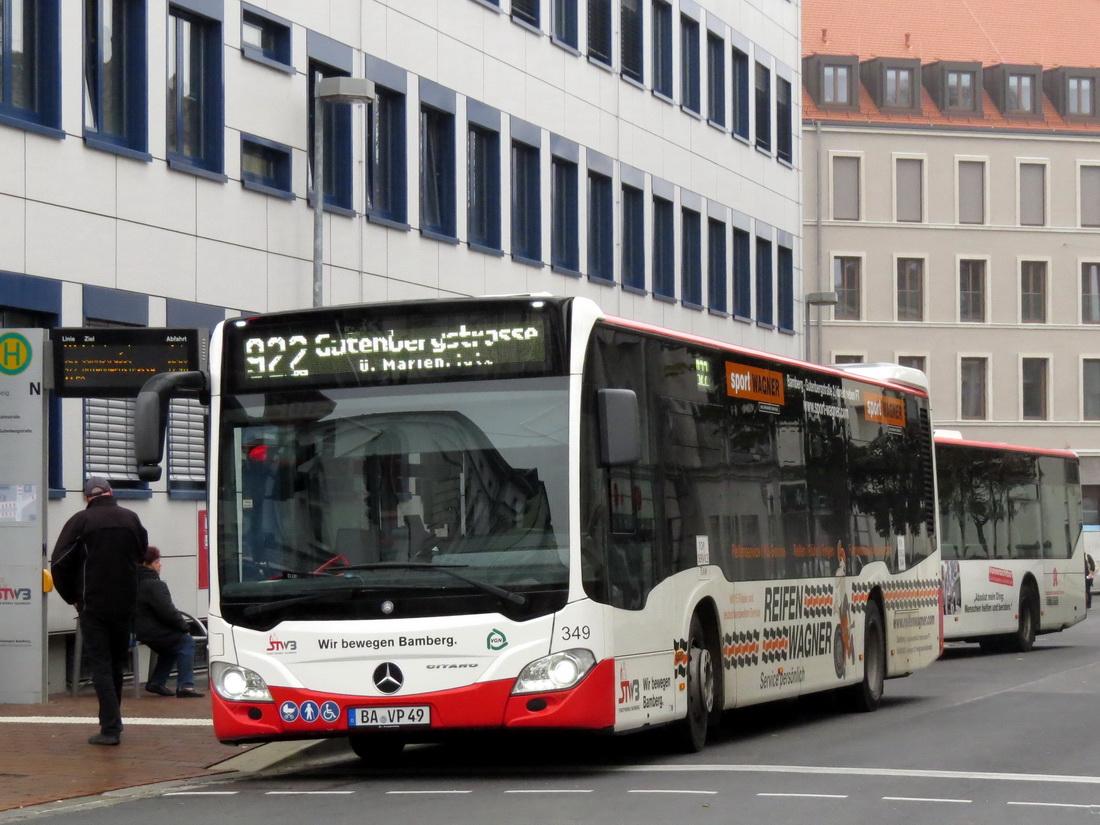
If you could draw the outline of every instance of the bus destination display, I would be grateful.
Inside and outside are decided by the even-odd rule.
[[[196,370],[200,368],[199,329],[127,328],[59,328],[51,331],[54,355],[55,393],[61,397],[136,397],[146,380],[158,373]]]
[[[548,360],[547,322],[544,314],[523,313],[504,320],[498,312],[493,319],[413,318],[405,328],[383,321],[340,323],[330,319],[290,321],[278,327],[252,330],[246,325],[233,331],[229,348],[230,372],[237,371],[237,386],[242,392],[254,388],[337,386],[400,383],[480,377],[545,373]]]

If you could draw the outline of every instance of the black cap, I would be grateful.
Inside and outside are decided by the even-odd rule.
[[[109,481],[103,477],[93,476],[86,480],[83,490],[85,497],[91,498],[106,493],[111,492],[112,488]]]

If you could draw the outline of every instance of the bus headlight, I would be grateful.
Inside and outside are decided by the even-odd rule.
[[[230,701],[272,702],[273,699],[264,680],[252,670],[236,665],[223,662],[211,662],[210,667],[210,683],[221,698]]]
[[[512,693],[518,694],[564,690],[574,687],[589,673],[596,663],[594,654],[586,649],[573,649],[552,654],[536,660],[526,665],[517,678]]]

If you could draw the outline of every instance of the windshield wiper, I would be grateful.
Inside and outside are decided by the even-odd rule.
[[[464,568],[468,565],[449,565],[429,563],[403,562],[373,562],[333,568],[333,572],[368,570],[385,570],[390,569],[438,571],[446,574],[486,593],[522,607],[527,604],[527,598],[520,594],[505,590],[494,585],[467,577],[457,572],[455,568]]]
[[[353,586],[333,587],[301,596],[291,597],[270,602],[250,605],[243,610],[244,616],[255,617],[283,607],[325,600],[331,596],[338,595],[348,595],[364,588],[361,582]]]

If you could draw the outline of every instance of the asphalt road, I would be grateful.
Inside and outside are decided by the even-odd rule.
[[[952,645],[934,666],[909,678],[888,682],[883,707],[875,714],[847,714],[829,695],[731,712],[708,748],[696,755],[672,754],[658,735],[613,738],[492,738],[407,749],[398,765],[385,769],[367,768],[348,751],[329,749],[326,758],[250,779],[136,792],[52,813],[48,819],[70,825],[232,822],[236,825],[344,821],[414,825],[516,822],[524,824],[641,825],[650,821],[815,823],[845,825],[906,819],[906,825],[1095,822],[1100,808],[1100,614],[1068,631],[1040,638],[1031,654],[982,654],[975,645]]]

